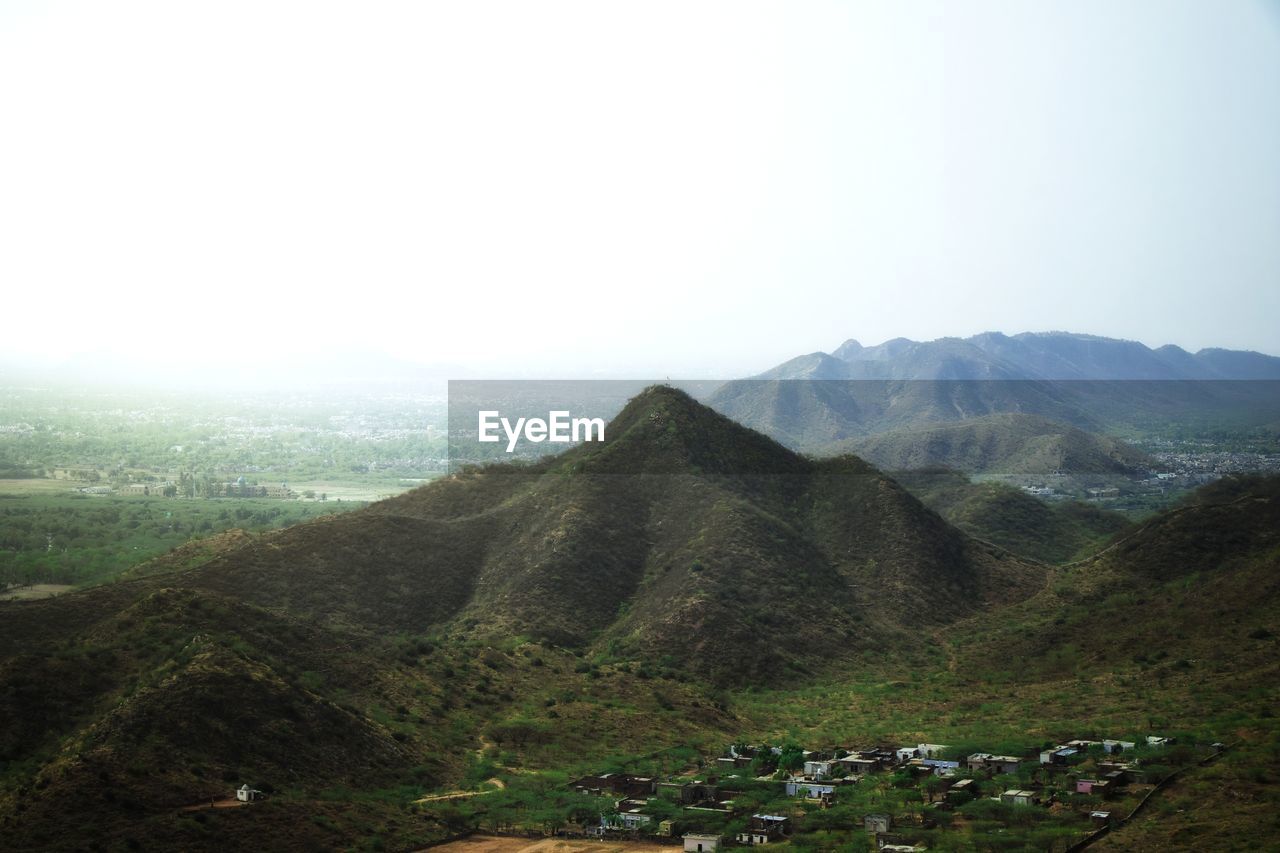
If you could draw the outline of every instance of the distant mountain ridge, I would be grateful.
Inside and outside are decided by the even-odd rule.
[[[799,356],[758,375],[762,379],[913,379],[968,380],[1012,379],[1035,380],[1143,380],[1280,379],[1280,358],[1256,352],[1209,348],[1192,353],[1172,344],[1153,349],[1139,342],[1068,332],[1022,333],[1010,336],[999,332],[986,332],[967,338],[945,337],[923,343],[899,337],[869,348],[850,338],[829,354],[819,352]]]
[[[798,356],[754,377],[725,383],[707,400],[716,410],[795,449],[820,455],[849,451],[849,440],[891,431],[911,430],[1005,413],[1033,415],[1090,432],[1149,433],[1175,422],[1192,429],[1231,423],[1233,427],[1273,430],[1280,424],[1280,358],[1253,352],[1205,349],[1193,354],[1172,345],[1153,349],[1137,342],[1064,332],[1008,334],[990,332],[970,337],[918,342],[899,337],[870,348],[850,339],[830,354],[819,352]],[[928,463],[952,462],[935,458]]]

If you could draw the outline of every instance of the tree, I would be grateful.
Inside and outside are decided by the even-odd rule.
[[[930,775],[926,781],[924,787],[928,795],[928,802],[932,803],[935,796],[945,788],[947,784],[947,780],[935,775]]]
[[[779,769],[790,771],[798,770],[804,766],[804,755],[802,747],[794,743],[790,743],[783,746],[781,753],[778,757],[777,765]]]

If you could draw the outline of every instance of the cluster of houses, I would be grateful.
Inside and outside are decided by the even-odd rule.
[[[571,783],[572,788],[581,793],[615,797],[615,813],[602,816],[598,827],[588,827],[588,835],[605,836],[613,832],[641,831],[660,836],[674,835],[672,821],[654,823],[653,817],[642,812],[650,797],[665,794],[688,810],[732,815],[734,791],[721,788],[714,781],[662,782],[649,777],[618,773],[585,776]],[[790,833],[790,817],[755,813],[749,819],[746,827],[735,839],[742,845],[758,845],[780,840]],[[685,834],[685,849],[695,853],[708,853],[718,849],[724,838],[719,835]]]
[[[962,768],[962,762],[940,757],[950,747],[940,744],[921,743],[915,746],[895,747],[883,746],[819,751],[803,750],[802,766],[784,781],[787,796],[817,800],[826,805],[833,801],[839,787],[855,784],[866,775],[892,771],[907,771],[916,776],[936,776],[949,778]],[[775,759],[782,756],[782,750],[777,747],[736,747],[730,747],[726,756],[716,759],[715,766],[726,771],[750,767],[763,749],[769,749]]]
[[[720,788],[713,780],[685,782],[659,781],[651,777],[619,773],[588,775],[572,782],[571,787],[580,793],[614,798],[615,813],[603,816],[598,827],[588,827],[588,834],[602,836],[614,831],[640,831],[662,836],[673,835],[671,821],[662,821],[655,824],[653,817],[642,812],[651,797],[664,794],[687,809],[732,815],[732,799],[736,792]]]
[[[212,483],[209,487],[213,492],[208,496],[245,497],[260,497],[280,499],[291,499],[297,497],[296,493],[288,487],[287,483],[273,484],[249,484],[243,475],[234,482]],[[171,481],[145,483],[129,483],[120,488],[119,493],[128,496],[176,497],[179,493],[179,485]]]
[[[921,743],[914,746],[854,748],[784,753],[780,747],[734,745],[708,767],[729,776],[748,768],[772,769],[786,753],[791,759],[785,763],[794,769],[783,781],[786,796],[818,801],[823,808],[835,803],[840,787],[857,784],[870,774],[893,772],[938,780],[930,784],[930,798],[939,797],[935,807],[947,810],[984,795],[1017,806],[1047,805],[1048,799],[1035,783],[1036,775],[1052,776],[1075,765],[1092,751],[1095,778],[1074,778],[1074,793],[1106,796],[1130,782],[1148,782],[1138,762],[1123,760],[1122,755],[1136,749],[1136,742],[1113,740],[1071,740],[1040,752],[1038,766],[1033,755],[1025,757],[976,752],[958,761],[941,757],[952,749],[942,744]],[[660,781],[651,777],[613,773],[583,777],[570,784],[578,792],[614,798],[615,811],[601,817],[599,826],[588,828],[588,834],[601,837],[620,831],[670,837],[675,834],[672,820],[657,820],[646,812],[650,798],[661,795],[689,811],[735,815],[734,798],[738,792],[722,786],[719,774],[689,781]],[[780,841],[791,834],[791,817],[763,813],[751,815],[745,828],[734,839],[738,844],[751,846]],[[906,851],[915,849],[894,836],[892,815],[871,813],[864,818],[864,830],[875,835],[880,850]],[[691,833],[683,835],[686,853],[711,853],[726,842],[721,835]],[[1018,773],[1025,765],[1034,768],[1031,787],[992,791],[991,779]],[[1090,816],[1097,825],[1111,821],[1108,811],[1093,811]],[[1147,737],[1146,747],[1162,747],[1172,742],[1169,738]]]
[[[745,830],[737,834],[736,840],[739,844],[750,846],[780,841],[791,834],[791,818],[784,816],[765,814],[754,814],[749,819]],[[686,853],[710,853],[719,849],[724,843],[724,836],[715,834],[688,833],[682,836]]]
[[[1091,740],[1072,740],[1041,752],[1039,757],[1041,765],[1051,768],[1065,767],[1070,765],[1092,748],[1100,747],[1109,758],[1095,762],[1096,778],[1078,778],[1075,782],[1075,793],[1106,796],[1129,783],[1144,783],[1149,781],[1146,771],[1138,762],[1125,760],[1120,756],[1135,749],[1137,744],[1133,742],[1106,739],[1101,741]],[[1175,742],[1173,738],[1147,736],[1145,745],[1152,748],[1162,748]],[[1091,816],[1097,821],[1102,813],[1095,813]]]

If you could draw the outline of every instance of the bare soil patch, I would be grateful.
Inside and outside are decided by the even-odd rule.
[[[680,844],[665,845],[624,840],[612,841],[591,841],[547,838],[542,839],[512,838],[476,835],[431,848],[431,850],[447,853],[625,853],[629,851],[641,851],[645,853],[684,853]]]

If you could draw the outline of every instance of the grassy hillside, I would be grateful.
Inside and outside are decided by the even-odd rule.
[[[1163,513],[1129,532],[1093,560],[1057,571],[1041,593],[1011,606],[986,611],[936,632],[937,644],[916,656],[897,657],[847,682],[817,684],[805,689],[751,693],[733,706],[769,736],[807,743],[836,743],[854,731],[867,742],[914,743],[920,738],[959,746],[958,753],[979,749],[1015,754],[1077,737],[1176,735],[1185,743],[1227,742],[1231,748],[1217,763],[1190,771],[1167,791],[1155,795],[1144,813],[1095,849],[1156,851],[1217,849],[1243,851],[1266,849],[1280,827],[1274,807],[1280,788],[1275,768],[1280,752],[1280,653],[1280,479],[1241,478],[1203,489],[1185,508]],[[983,839],[992,849],[1002,849],[996,839]]]
[[[198,541],[230,528],[257,532],[276,529],[350,507],[344,504],[237,498],[184,500],[143,497],[64,495],[0,495],[0,585],[27,583],[92,584],[112,579],[139,563],[194,540]]]
[[[0,744],[0,831],[9,850],[79,849],[93,838],[107,849],[326,848],[379,837],[399,847],[431,837],[439,828],[406,818],[409,805],[422,791],[459,782],[472,771],[486,742],[505,744],[504,761],[572,766],[585,747],[639,753],[664,743],[694,741],[724,729],[724,716],[704,689],[653,672],[640,674],[518,639],[501,647],[408,636],[384,638],[358,630],[334,630],[201,591],[163,588],[90,625],[71,640],[42,639],[20,653],[6,653],[0,669],[0,715],[18,725],[6,726]],[[271,793],[266,811],[188,813],[182,809],[225,796],[244,781]],[[33,608],[47,619],[54,601]],[[67,808],[74,808],[78,821],[66,821]]]
[[[950,523],[978,538],[998,545],[1016,554],[1046,563],[1059,564],[1088,557],[1131,525],[1125,516],[1092,505],[1071,501],[1045,502],[1004,483],[973,483],[962,473],[945,468],[894,472],[895,479]]]
[[[991,613],[970,621],[972,640],[963,644],[972,658],[1007,667],[1009,659],[1039,661],[1074,656],[1094,667],[1159,658],[1227,662],[1256,643],[1248,636],[1275,624],[1280,577],[1275,573],[1280,546],[1280,478],[1242,478],[1213,485],[1196,494],[1193,502],[1145,521],[1084,563],[1063,568],[1041,592],[995,616]]]
[[[1228,759],[1178,782],[1151,811],[1098,847],[1106,850],[1253,849],[1280,829],[1273,806],[1280,787],[1274,764],[1280,753],[1280,727],[1273,712],[1280,702],[1280,667],[1277,643],[1280,608],[1280,479],[1241,478],[1205,488],[1186,507],[1156,516],[1087,564],[1065,570],[1040,594],[999,614],[987,614],[952,632],[957,667],[979,678],[1061,685],[1072,697],[1076,708],[1093,717],[1145,721],[1147,729],[1176,729],[1232,743]]]

